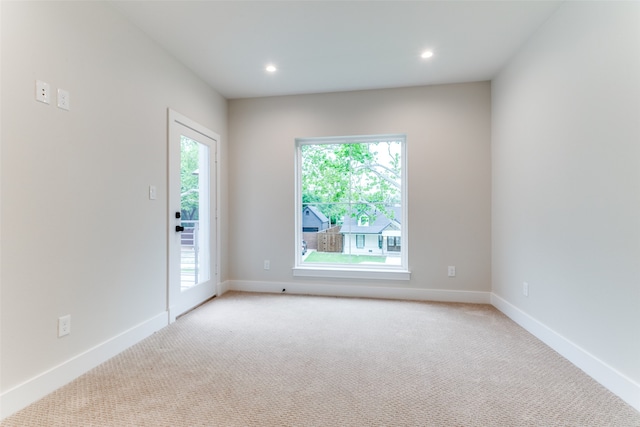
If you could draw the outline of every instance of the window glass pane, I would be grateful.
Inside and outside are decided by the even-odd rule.
[[[181,225],[185,228],[181,235],[181,290],[183,291],[210,279],[209,252],[209,245],[206,237],[209,231],[209,151],[209,146],[181,135],[181,149],[180,153],[181,171],[180,177],[181,191]]]
[[[316,142],[307,140],[299,145],[300,174],[299,178],[300,198],[297,203],[302,223],[297,231],[300,240],[305,242],[307,249],[301,260],[301,264],[332,264],[354,265],[366,268],[376,264],[395,267],[400,265],[401,249],[398,241],[403,232],[402,222],[403,214],[403,188],[402,177],[404,137],[376,140],[372,137],[365,137],[361,143],[355,138],[345,138],[345,142],[335,143],[320,139]]]

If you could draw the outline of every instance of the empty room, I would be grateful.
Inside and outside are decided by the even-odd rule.
[[[640,426],[640,2],[628,1],[9,1],[0,1],[0,426]]]

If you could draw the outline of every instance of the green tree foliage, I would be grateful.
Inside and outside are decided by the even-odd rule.
[[[376,211],[384,213],[389,216],[393,214],[388,208],[400,203],[401,186],[400,155],[401,144],[397,141],[385,141],[373,143],[356,143],[305,145],[301,146],[302,158],[302,206],[311,205],[315,206],[335,224],[339,223],[348,211],[354,216],[364,212],[374,216]]]
[[[183,136],[181,139],[181,212],[183,220],[198,220],[199,206],[199,177],[198,173],[199,163],[199,143]]]

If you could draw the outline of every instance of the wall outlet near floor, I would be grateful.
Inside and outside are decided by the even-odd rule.
[[[530,296],[529,295],[529,286],[528,282],[523,282],[523,288],[522,286],[523,294],[526,297]]]
[[[454,266],[448,266],[448,277],[455,277],[456,275],[456,267]]]
[[[268,260],[264,260],[264,270],[269,270],[270,268],[270,261]]]
[[[59,317],[58,322],[58,337],[62,337],[70,334],[70,315],[66,315],[66,316]]]

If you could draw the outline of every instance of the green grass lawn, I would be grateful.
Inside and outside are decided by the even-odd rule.
[[[332,263],[355,264],[368,262],[385,263],[387,257],[383,256],[359,255],[350,255],[339,253],[315,252],[316,251],[310,253],[304,262],[315,263]]]

